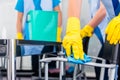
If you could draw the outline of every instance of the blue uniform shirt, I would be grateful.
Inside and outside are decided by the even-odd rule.
[[[18,12],[20,12],[24,13],[23,22],[23,31],[24,39],[30,40],[29,39],[28,34],[29,36],[28,29],[28,24],[26,23],[26,19],[25,19],[27,15],[27,13],[30,11],[28,10],[32,10],[31,6],[34,5],[34,9],[37,10],[45,10],[43,9],[42,9],[40,5],[42,4],[42,0],[35,0],[31,1],[33,0],[29,1],[26,5],[24,0],[18,0],[18,1],[15,8]],[[52,2],[51,7],[52,8],[54,8],[60,4],[60,0],[52,0],[49,2]],[[27,5],[31,5],[27,7],[27,10],[25,6]],[[48,4],[50,4],[50,3],[46,3],[45,7],[46,5],[49,6]],[[27,2],[27,1],[26,0],[26,2]],[[30,2],[30,3],[29,4],[29,2]],[[32,2],[32,3],[31,4],[31,2]],[[43,2],[43,4],[44,4],[44,3]],[[29,8],[28,9],[28,7],[29,7]]]
[[[20,12],[24,12],[24,0],[18,0],[17,4],[16,5],[15,9]],[[33,0],[35,6],[37,10],[41,10],[41,7],[39,5],[41,1],[42,0]],[[60,1],[61,0],[52,0],[53,4],[53,8],[59,5]]]

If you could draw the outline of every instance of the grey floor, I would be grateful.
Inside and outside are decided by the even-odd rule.
[[[33,76],[31,75],[31,72],[29,72],[29,77],[27,73],[28,73],[28,72],[19,72],[19,76],[18,73],[16,75],[21,77],[16,77],[16,80],[46,80],[44,79],[44,75],[42,75],[43,76],[42,79],[39,79],[39,77]],[[85,79],[83,78],[83,75],[81,75],[82,76],[82,79],[77,79],[77,80],[96,80],[95,77],[89,77],[87,76],[87,79]],[[6,77],[5,72],[2,73],[2,75],[0,75],[0,80],[7,80],[7,77]],[[59,80],[59,75],[55,77],[49,77],[49,80]],[[72,79],[72,76],[65,76],[63,80],[74,80]],[[55,76],[54,74],[53,76]],[[24,75],[24,77],[23,76]],[[22,75],[21,74],[22,74]],[[26,74],[27,74],[27,75]],[[26,76],[25,75],[26,75]],[[50,75],[49,75],[50,76]],[[51,76],[52,76],[52,75]],[[22,76],[22,77],[21,76]],[[8,79],[9,80],[9,79]]]
[[[20,77],[18,78],[17,76],[16,80],[43,80],[45,79],[40,79],[36,77]],[[60,80],[57,78],[49,78],[49,80]],[[0,80],[7,80],[7,78],[6,77],[4,77],[1,79]],[[67,80],[72,80],[74,79],[68,78],[64,79]],[[89,80],[97,80],[93,78],[89,78],[91,79],[86,79]],[[81,80],[80,79],[77,79],[77,80]],[[82,80],[83,80],[85,79],[81,79]]]

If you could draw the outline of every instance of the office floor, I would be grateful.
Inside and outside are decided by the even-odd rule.
[[[17,77],[16,80],[43,80],[45,79],[40,79],[36,77]],[[51,78],[53,77],[49,78],[49,80],[60,80],[57,78]],[[87,80],[97,80],[94,78],[87,78]],[[1,78],[3,79],[0,78],[0,80],[6,80],[8,79],[5,77]],[[74,80],[70,78],[65,78],[67,79],[63,79],[66,80]],[[76,79],[79,80],[81,79]],[[83,78],[82,80],[84,80]]]
[[[29,72],[31,71],[27,72],[18,72],[16,73],[17,77],[16,80],[44,80],[44,78],[42,79],[37,78],[39,77],[33,76],[32,77],[33,72]],[[54,78],[52,73],[52,75],[49,74],[49,76],[52,76],[52,77],[49,77],[49,80],[59,80],[59,75],[56,74],[56,77],[55,77]],[[6,75],[7,77],[6,72],[3,71],[2,74],[2,79],[0,75],[0,80],[7,80],[7,79]],[[63,78],[66,78],[62,80],[73,80],[72,77],[73,76],[68,75]],[[87,80],[92,80],[96,80],[95,77],[89,77],[87,76]],[[79,80],[86,80],[86,79],[82,78],[84,79],[76,79]],[[43,73],[42,76],[44,76]],[[55,73],[54,75],[55,76]],[[8,78],[8,80],[9,80],[9,79]]]

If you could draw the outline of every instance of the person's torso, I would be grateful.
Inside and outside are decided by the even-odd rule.
[[[31,0],[27,1],[29,0],[24,0],[24,10],[23,23],[23,31],[24,37],[25,39],[29,39],[28,34],[29,36],[28,29],[27,16],[29,12],[29,11],[34,10],[40,10],[49,11],[53,11],[53,0]]]
[[[24,20],[26,20],[26,17],[29,11],[32,10],[39,10],[52,11],[53,9],[53,4],[52,0],[31,0],[27,1],[29,0],[24,0],[24,17],[25,19]],[[25,22],[26,21],[24,21],[24,22]]]
[[[118,9],[120,4],[119,1],[120,0],[102,0],[102,2],[104,5],[108,14],[108,17],[109,21],[116,16],[117,16],[120,11],[119,9],[117,12],[117,8]]]

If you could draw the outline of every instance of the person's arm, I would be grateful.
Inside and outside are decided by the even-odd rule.
[[[66,34],[64,37],[63,42],[63,46],[66,51],[66,55],[69,57],[71,57],[71,54],[73,54],[74,59],[77,59],[84,60],[84,54],[82,42],[82,39],[80,35],[80,16],[81,8],[82,0],[69,0],[68,7],[68,17],[67,21]]]
[[[80,18],[81,8],[82,0],[69,0],[68,9],[68,17],[73,17]]]
[[[22,33],[22,25],[23,17],[23,13],[19,12],[17,14],[17,20],[16,25],[17,33]]]
[[[98,10],[94,16],[88,23],[88,24],[84,26],[82,30],[81,29],[80,34],[82,38],[87,37],[91,37],[93,33],[95,26],[96,28],[98,24],[99,25],[101,21],[105,18],[106,14],[106,10],[103,4],[101,3],[103,2],[100,2],[100,6]]]
[[[93,18],[89,21],[88,25],[89,25],[94,28],[105,18],[106,14],[106,10],[103,4],[102,3],[101,1],[100,3],[100,7]]]
[[[54,11],[57,11],[58,13],[58,22],[57,35],[57,41],[60,42],[61,42],[61,37],[62,27],[61,29],[62,21],[62,13],[59,5],[54,7]]]
[[[23,39],[22,30],[22,23],[24,10],[24,0],[17,0],[16,7],[15,5],[15,9],[17,12],[17,17],[16,26],[17,36],[16,34],[17,39]]]
[[[57,6],[54,8],[55,9],[53,10],[58,12],[58,26],[61,27],[62,23],[62,13],[60,7],[61,6]]]
[[[16,28],[17,32],[17,39],[23,39],[22,30],[22,25],[23,17],[23,13],[19,12],[18,11],[17,16]]]

